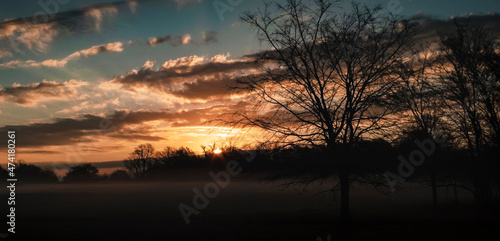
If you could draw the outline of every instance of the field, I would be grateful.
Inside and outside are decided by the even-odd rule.
[[[443,190],[440,194],[441,209],[433,211],[428,188],[407,184],[406,190],[390,195],[381,194],[368,187],[353,186],[351,200],[352,223],[348,225],[338,223],[338,205],[331,196],[313,195],[321,189],[312,186],[306,193],[300,188],[284,189],[271,183],[263,183],[254,178],[241,178],[232,180],[216,197],[209,199],[209,204],[196,215],[190,215],[190,225],[186,224],[177,206],[182,202],[192,207],[193,188],[201,189],[211,180],[202,178],[204,173],[197,173],[197,180],[181,178],[154,182],[68,184],[29,184],[18,186],[16,190],[16,235],[9,235],[6,240],[307,240],[442,240],[495,240],[495,236],[500,237],[498,213],[481,213],[471,208],[472,197],[466,193],[460,193],[458,205]],[[7,200],[7,194],[4,190],[0,196],[2,200]]]

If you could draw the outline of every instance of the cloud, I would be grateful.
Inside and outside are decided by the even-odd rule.
[[[184,35],[183,35],[180,40],[181,44],[184,45],[189,44],[191,41],[191,36],[188,34]]]
[[[46,52],[49,43],[58,35],[59,31],[55,28],[56,22],[36,23],[32,20],[20,19],[15,20],[8,20],[0,23],[0,40],[4,40],[9,42],[9,44],[14,50],[19,51],[19,47],[23,45],[30,50],[41,52]]]
[[[217,55],[209,59],[205,57],[195,55],[166,61],[159,69],[154,69],[154,63],[148,61],[141,69],[131,71],[124,75],[115,78],[110,82],[121,85],[125,89],[134,91],[136,87],[147,87],[154,91],[163,92],[187,99],[197,99],[201,100],[213,98],[227,97],[227,87],[236,83],[237,78],[247,75],[254,75],[258,72],[253,58],[244,58],[233,60],[229,59],[229,54]]]
[[[119,42],[112,42],[114,43],[109,43],[90,47],[90,48],[78,51],[66,57],[65,59],[69,60],[76,59],[80,58],[82,56],[86,58],[92,56],[96,55],[100,53],[111,52],[122,52],[123,50],[123,43]]]
[[[203,31],[201,34],[201,40],[193,40],[191,35],[189,34],[175,36],[173,35],[157,36],[149,38],[148,43],[149,46],[154,46],[165,43],[169,44],[174,47],[181,45],[193,44],[200,45],[198,44],[206,45],[214,43],[218,41],[218,36],[217,38],[218,33],[214,31]]]
[[[455,16],[449,18],[445,20],[436,18],[422,14],[418,14],[409,18],[413,22],[418,24],[416,35],[416,40],[421,41],[433,41],[439,39],[440,35],[447,34],[454,32],[456,28],[455,21],[460,22],[470,21],[470,25],[484,25],[488,29],[493,32],[500,33],[500,14],[473,15]]]
[[[113,16],[117,14],[118,10],[116,6],[112,5],[99,5],[101,6],[88,8],[84,13],[86,17],[88,17],[92,19],[94,23],[94,27],[97,32],[101,32],[102,26],[103,16],[108,15]]]
[[[133,70],[124,75],[115,78],[110,82],[122,84],[125,89],[131,90],[130,86],[146,86],[151,87],[162,88],[168,79],[169,74],[165,72],[161,72],[153,69],[154,65],[154,62],[148,60],[139,70]]]
[[[149,38],[148,43],[148,45],[153,46],[160,44],[167,43],[174,47],[178,46],[179,45],[185,45],[191,43],[191,37],[188,33],[184,35],[176,36],[169,35],[163,36],[158,36]]]
[[[7,132],[7,130],[12,130],[16,131],[16,139],[24,147],[34,147],[49,146],[68,145],[80,143],[91,142],[93,136],[99,135],[103,135],[109,138],[122,139],[132,141],[144,140],[153,141],[164,140],[164,137],[154,135],[155,129],[148,125],[148,122],[157,121],[162,121],[170,124],[171,127],[190,126],[198,126],[203,124],[204,120],[212,119],[218,115],[214,109],[214,107],[183,111],[117,111],[106,116],[89,115],[85,115],[80,118],[57,118],[53,123],[37,123],[26,125],[8,125],[0,128],[0,132]]]
[[[187,57],[183,57],[173,60],[169,60],[164,63],[164,64],[160,67],[165,70],[168,69],[177,69],[185,67],[191,67],[202,64],[205,62],[205,58],[201,56],[194,55],[192,56]]]
[[[128,11],[134,12],[137,5],[137,1],[123,1],[119,2],[93,5],[88,7],[72,11],[48,13],[46,15],[40,14],[30,17],[6,20],[0,23],[0,41],[8,41],[12,48],[17,51],[21,51],[21,47],[23,46],[30,50],[40,52],[46,52],[49,44],[61,33],[69,33],[91,31],[101,32],[105,17],[113,17],[124,8],[128,8]]]
[[[6,57],[12,57],[12,53],[4,49],[0,49],[0,59]]]
[[[41,150],[23,150],[23,153],[26,154],[60,154],[63,152],[57,151]]]
[[[87,85],[87,82],[80,81],[76,80],[71,80],[62,83],[58,83],[54,81],[43,81],[39,83],[27,84],[29,85],[14,84],[10,87],[4,88],[0,87],[0,100],[5,101],[10,101],[16,103],[20,105],[28,106],[32,106],[37,103],[49,100],[61,100],[69,98],[74,98],[77,94],[76,88]]]
[[[161,36],[155,37],[151,37],[148,42],[149,45],[152,46],[153,46],[164,43],[169,42],[172,37],[171,35],[167,35],[162,37]]]
[[[214,43],[218,41],[217,35],[218,33],[214,31],[205,31],[203,32],[202,33],[202,44],[207,44]]]
[[[182,83],[181,88],[176,90],[171,90],[170,93],[176,96],[185,98],[190,99],[208,99],[214,97],[220,97],[228,94],[228,87],[235,84],[238,77],[226,74],[218,74],[209,79],[196,79],[195,81]]]
[[[16,68],[23,67],[21,68],[34,67],[43,67],[62,68],[70,61],[76,60],[82,57],[86,57],[85,58],[96,55],[100,53],[111,52],[123,52],[123,43],[119,42],[114,42],[90,47],[90,48],[78,51],[75,52],[62,59],[50,59],[39,62],[32,60],[22,61],[18,60],[14,60],[1,64],[0,63],[0,68]]]
[[[41,62],[37,62],[32,60],[29,60],[24,63],[24,67],[43,67],[41,66],[48,67],[55,67],[60,68],[65,66],[67,62],[66,60],[61,60],[49,59]]]
[[[135,13],[137,8],[138,2],[135,0],[130,0],[132,1],[128,1],[128,5],[131,12],[134,13]]]
[[[88,31],[101,32],[106,18],[111,18],[123,11],[135,13],[138,5],[149,1],[128,0],[124,1],[92,5],[87,7],[76,10],[63,12],[52,12],[44,14],[39,14],[30,17],[14,19],[10,19],[0,22],[0,41],[8,42],[14,51],[22,51],[22,46],[32,51],[42,52],[46,52],[50,44],[55,38],[63,33],[79,33]],[[179,8],[188,3],[201,3],[201,0],[168,0],[176,4]],[[180,37],[181,43],[185,43],[189,42],[189,37],[185,35]]]
[[[22,61],[20,60],[14,60],[1,64],[0,63],[0,68],[5,68],[9,69],[18,68],[23,67],[21,68],[34,67],[48,67],[59,68],[64,67],[67,63],[67,61],[65,60],[48,59],[40,62],[37,62],[33,60]]]

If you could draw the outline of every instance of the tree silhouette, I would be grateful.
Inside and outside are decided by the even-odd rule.
[[[252,77],[240,79],[236,89],[253,93],[250,98],[259,97],[252,112],[247,109],[235,113],[236,118],[231,123],[247,126],[258,127],[271,133],[270,139],[283,145],[325,146],[331,152],[332,174],[338,174],[340,181],[341,205],[341,219],[346,222],[349,218],[349,206],[350,166],[353,145],[389,124],[384,118],[392,112],[391,106],[384,105],[384,100],[390,91],[397,83],[394,66],[401,61],[411,46],[411,41],[413,25],[394,16],[382,13],[380,7],[371,8],[356,3],[352,5],[353,10],[349,13],[335,14],[336,1],[323,0],[302,2],[295,0],[289,0],[284,4],[268,5],[256,12],[246,12],[241,19],[256,30],[258,39],[271,48],[256,55],[262,74]]]
[[[155,155],[156,157],[153,164],[154,168],[163,169],[175,168],[192,167],[196,166],[199,158],[196,156],[195,152],[190,149],[186,147],[173,148],[173,147],[168,146],[164,148],[164,150],[156,153]]]
[[[71,167],[71,168],[64,178],[64,180],[68,182],[79,181],[89,181],[98,177],[98,168],[93,165],[89,163],[88,164],[84,164]]]
[[[500,59],[498,36],[494,36],[483,26],[472,26],[469,19],[463,22],[455,21],[456,28],[454,32],[441,37],[440,43],[442,52],[441,73],[440,83],[445,92],[444,101],[447,105],[448,117],[457,128],[456,133],[470,152],[474,168],[474,179],[475,199],[478,205],[484,205],[489,203],[491,199],[491,185],[490,181],[492,176],[492,164],[485,156],[485,150],[490,147],[500,147],[500,89],[499,85],[500,77],[499,69]]]
[[[131,178],[131,177],[127,171],[123,170],[116,170],[109,175],[108,179],[110,180],[117,181],[121,181],[130,180]]]
[[[146,175],[149,167],[153,164],[153,162],[155,155],[155,149],[151,144],[147,143],[148,144],[142,144],[135,148],[133,152],[131,152],[128,159],[124,161],[125,166],[134,176],[138,177],[142,177]]]
[[[437,77],[435,70],[437,55],[432,49],[430,44],[420,44],[414,49],[411,57],[400,65],[398,71],[401,83],[395,90],[393,102],[399,104],[401,120],[399,120],[400,126],[404,126],[404,131],[409,131],[407,134],[410,138],[409,142],[413,143],[418,137],[421,140],[429,138],[439,147],[437,141],[440,137],[444,128],[444,122],[443,118],[445,110],[441,97],[443,90],[434,82]],[[428,157],[426,164],[430,163],[429,168],[429,174],[431,183],[433,200],[433,206],[437,208],[437,181],[434,167],[437,160],[434,155]],[[407,125],[403,124],[405,119],[409,122]]]
[[[22,183],[23,182],[25,181],[30,182],[57,182],[57,177],[53,170],[47,169],[49,170],[45,170],[35,165],[26,163],[22,160],[18,160],[20,161],[16,164],[16,171],[15,169],[16,176],[18,176]]]

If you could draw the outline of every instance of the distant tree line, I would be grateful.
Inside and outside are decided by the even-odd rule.
[[[118,169],[110,174],[99,174],[98,168],[90,163],[75,165],[71,167],[63,177],[58,177],[56,173],[53,169],[43,169],[40,167],[33,164],[29,164],[21,160],[22,161],[17,162],[14,170],[15,176],[19,183],[56,183],[60,182],[67,183],[88,182],[99,181],[119,181],[130,180],[131,177],[127,171]],[[0,168],[0,176],[7,177],[9,172],[1,167]]]
[[[126,170],[119,169],[109,174],[100,174],[98,168],[91,163],[80,164],[72,166],[65,175],[64,177],[58,177],[53,169],[43,169],[33,164],[28,164],[22,160],[17,163],[14,172],[20,183],[52,183],[56,182],[73,183],[83,182],[106,181],[149,180],[151,179],[168,177],[168,171],[184,169],[217,168],[224,168],[226,158],[231,158],[232,152],[236,152],[236,148],[233,146],[222,147],[223,153],[219,154],[214,153],[216,145],[206,146],[202,146],[203,154],[199,155],[187,147],[182,147],[176,148],[168,146],[158,152],[151,144],[147,143],[138,146],[130,153],[128,158],[123,161]],[[0,167],[0,175],[7,177],[8,171]]]

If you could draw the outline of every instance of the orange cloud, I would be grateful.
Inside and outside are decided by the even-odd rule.
[[[25,46],[30,50],[41,52],[46,52],[49,43],[53,41],[54,37],[58,35],[59,31],[55,28],[56,24],[54,22],[40,23],[36,23],[32,20],[20,19],[10,20],[0,23],[0,39],[9,39],[13,47],[17,50],[19,44],[23,44]]]
[[[213,119],[219,115],[214,109],[218,110],[231,107],[222,106],[214,107],[202,108],[190,110],[172,111],[165,110],[161,111],[117,111],[106,116],[100,116],[87,114],[80,118],[57,118],[53,123],[37,123],[26,125],[8,125],[0,128],[0,131],[7,130],[14,130],[18,133],[29,133],[29,135],[25,134],[21,134],[16,137],[24,147],[31,147],[68,145],[87,142],[92,135],[103,135],[104,137],[117,139],[139,141],[137,140],[154,141],[164,140],[166,138],[155,135],[157,129],[147,123],[156,122],[161,122],[168,127],[200,126],[204,124],[204,120],[208,120]]]

